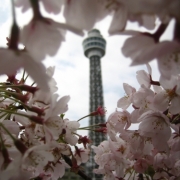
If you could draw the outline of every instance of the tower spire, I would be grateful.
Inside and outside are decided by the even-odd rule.
[[[100,33],[100,31],[96,29],[92,29],[94,30],[89,31],[88,36],[83,42],[84,53],[87,58],[89,59],[90,65],[90,112],[92,112],[96,110],[99,106],[104,107],[103,92],[102,80],[101,69],[101,59],[105,54],[106,42],[105,40]],[[96,168],[96,165],[94,161],[94,155],[91,153],[89,161],[86,166],[87,172],[90,177],[92,177],[93,180],[102,179],[102,176],[93,174],[92,170]],[[89,135],[90,139],[93,141],[93,145],[98,146],[101,142],[105,140],[106,138],[104,134],[91,131],[90,130]],[[89,120],[89,125],[91,125],[101,123],[105,123],[105,117],[103,116],[91,116]]]

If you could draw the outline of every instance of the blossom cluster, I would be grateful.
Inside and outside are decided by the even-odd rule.
[[[25,72],[20,80],[16,79],[16,74],[12,76],[8,76],[7,82],[2,82],[0,86],[0,93],[1,97],[0,112],[1,119],[0,124],[0,143],[1,147],[0,156],[1,156],[0,163],[1,168],[0,175],[1,173],[0,179],[4,180],[7,179],[36,179],[36,178],[56,180],[64,175],[65,171],[65,168],[69,168],[77,174],[80,170],[80,164],[88,161],[89,155],[89,150],[88,145],[90,141],[86,136],[82,136],[76,132],[80,125],[79,121],[71,121],[63,116],[68,109],[68,102],[71,98],[68,96],[59,97],[56,93],[57,89],[55,79],[52,77],[54,73],[54,67],[49,67],[46,72],[51,78],[48,83],[51,84],[50,91],[45,91],[36,86],[28,85],[26,84],[27,78]],[[97,114],[99,110],[92,112]]]
[[[180,126],[179,121],[180,105],[178,89],[180,84],[179,75],[171,77],[171,81],[167,81],[162,76],[158,82],[153,81],[151,77],[151,67],[147,64],[149,72],[142,70],[138,71],[136,76],[141,88],[137,90],[128,84],[124,83],[123,85],[126,95],[118,100],[117,105],[117,110],[109,116],[106,126],[107,126],[107,132],[109,136],[108,140],[103,142],[97,147],[93,147],[96,154],[95,160],[99,167],[93,171],[99,174],[104,174],[106,180],[127,179],[167,179],[176,180],[180,175]],[[131,104],[134,110],[129,113],[127,109]],[[138,129],[133,128],[133,124],[136,124],[139,123]],[[153,91],[151,88],[153,85]],[[120,107],[123,110],[119,110]]]
[[[33,179],[56,180],[64,175],[65,168],[69,168],[74,172],[87,179],[86,175],[81,171],[80,164],[88,162],[90,139],[86,136],[82,136],[77,133],[77,129],[85,129],[100,132],[107,132],[109,139],[96,147],[91,146],[95,153],[95,162],[100,166],[93,171],[98,174],[103,174],[105,180],[139,179],[164,179],[177,180],[180,176],[180,103],[180,78],[179,73],[180,33],[180,15],[179,10],[180,0],[158,0],[154,1],[142,0],[45,0],[12,0],[12,25],[10,35],[7,39],[7,48],[0,48],[0,75],[5,74],[9,79],[0,83],[0,180],[23,179]],[[98,124],[91,127],[81,128],[79,121],[72,121],[64,117],[68,108],[69,96],[58,97],[56,83],[53,77],[54,71],[53,67],[46,69],[42,61],[48,56],[55,56],[65,38],[66,32],[70,31],[83,37],[85,31],[92,29],[96,23],[109,15],[113,15],[108,31],[110,35],[128,35],[121,52],[132,60],[131,65],[147,64],[148,73],[143,70],[137,72],[137,79],[140,85],[139,91],[127,83],[122,84],[127,95],[118,100],[116,111],[109,116],[106,124]],[[21,29],[16,20],[16,8],[21,8],[23,13],[31,9],[33,14],[31,21]],[[148,64],[153,59],[157,60],[160,76],[159,81],[152,81],[152,69]],[[172,20],[174,21],[173,39],[169,41],[162,41],[161,38]],[[62,13],[65,19],[65,23],[55,21],[54,19],[43,14],[42,7],[49,14],[56,15]],[[126,26],[128,22],[135,22],[146,29],[146,31],[127,30]],[[92,112],[88,116],[103,115],[105,112],[100,106],[96,111]],[[22,76],[19,80],[16,75],[20,68],[24,69]],[[139,127],[136,131],[129,128],[135,123],[139,123]],[[28,75],[34,82],[31,86],[27,82]],[[128,108],[131,104],[134,111],[128,113]],[[20,44],[25,45],[23,49],[18,48]]]

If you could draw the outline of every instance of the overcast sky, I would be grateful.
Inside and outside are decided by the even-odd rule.
[[[59,88],[58,92],[60,96],[66,95],[70,95],[71,99],[69,103],[69,110],[65,116],[71,120],[76,120],[85,115],[89,113],[89,61],[84,55],[82,46],[82,42],[85,37],[87,37],[87,31],[86,36],[82,37],[76,35],[68,32],[66,37],[66,41],[63,43],[56,56],[52,58],[47,58],[44,62],[46,66],[56,66],[55,74],[55,78],[57,82]],[[107,41],[106,54],[101,60],[102,78],[103,82],[104,98],[104,105],[107,110],[106,119],[115,110],[118,99],[125,95],[122,84],[124,82],[130,84],[138,89],[139,85],[136,80],[136,71],[147,68],[144,66],[140,66],[130,67],[129,65],[131,61],[123,56],[121,52],[121,48],[124,41],[127,37],[118,35],[116,36],[109,36],[107,32],[111,17],[108,17],[100,23],[98,23],[95,27],[99,29],[101,33],[106,40]],[[10,5],[9,1],[0,0],[0,46],[6,46],[6,42],[5,38],[9,35],[9,28],[11,24],[11,18]],[[27,13],[22,15],[18,9],[17,14],[18,21],[21,26],[28,23],[30,19],[31,15],[30,11]],[[158,72],[156,66],[156,61],[152,63],[153,71],[153,79],[158,81]],[[167,31],[164,37],[165,39],[171,38],[170,31]],[[82,120],[82,126],[87,125],[88,119],[84,119],[86,120]],[[59,16],[55,19],[63,21],[62,16]],[[137,25],[133,24],[128,27],[138,27]]]

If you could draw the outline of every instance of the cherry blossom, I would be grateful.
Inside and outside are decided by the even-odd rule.
[[[49,77],[46,73],[45,74],[46,70],[43,64],[35,61],[31,56],[29,53],[22,51],[16,51],[8,49],[1,48],[0,51],[1,63],[0,74],[6,74],[11,75],[17,73],[15,72],[21,68],[24,68],[38,85],[44,90],[47,91],[49,90],[49,87],[47,83],[49,79]]]
[[[146,71],[142,70],[137,71],[136,74],[136,78],[140,85],[144,85],[145,87],[150,88],[151,84],[151,78],[152,72],[151,68],[149,64],[146,64],[148,70],[148,74]]]
[[[139,108],[140,114],[143,112],[147,111],[151,109],[154,109],[153,106],[154,93],[151,89],[147,88],[143,85],[142,85],[140,89],[135,93],[134,92],[133,99],[133,105],[137,108]]]
[[[40,3],[41,1],[46,11],[49,13],[57,14],[60,13],[61,7],[63,5],[63,1],[59,1],[53,0],[49,2],[50,1],[44,0],[40,0]],[[29,0],[15,0],[15,6],[20,7],[22,8],[22,12],[26,12],[29,8],[30,9],[31,6]]]
[[[83,31],[77,30],[65,24],[56,22],[51,19],[46,18],[42,18],[40,19],[34,20],[34,19],[27,25],[23,27],[21,34],[21,41],[25,46],[26,48],[37,61],[45,59],[46,55],[53,56],[56,54],[62,42],[65,41],[65,36],[66,30],[69,30],[77,33],[78,34],[83,35]],[[46,44],[46,46],[43,45]],[[41,49],[41,51],[38,50]]]
[[[141,119],[143,119],[139,126],[139,131],[142,136],[148,137],[152,138],[152,142],[155,148],[156,148],[160,151],[168,151],[167,141],[169,140],[171,134],[171,130],[169,126],[169,122],[167,117],[161,113],[159,112],[155,112],[149,111],[145,113],[140,117],[139,121],[141,121]]]
[[[119,99],[119,101],[117,103],[117,107],[124,109],[124,110],[127,109],[132,102],[132,99],[133,95],[136,91],[136,89],[129,85],[125,83],[123,83],[123,87],[126,93],[126,96],[122,97],[124,98]]]
[[[171,13],[171,16],[173,16],[178,19],[180,18],[179,13],[178,15],[178,10],[177,6],[179,5],[179,1],[177,0],[175,0],[171,2],[167,1],[168,0],[162,1],[151,1],[153,2],[145,1],[145,2],[142,0],[137,1],[129,0],[128,1],[122,0],[116,0],[119,2],[123,3],[126,7],[128,10],[128,12],[133,13],[134,17],[137,14],[141,13],[142,14],[155,14],[160,17],[167,16],[169,16]],[[164,8],[167,7],[169,8]]]
[[[109,127],[113,126],[114,130],[117,132],[123,132],[124,129],[128,129],[129,128],[131,124],[130,120],[130,116],[129,112],[125,111],[121,112],[119,111],[117,111],[115,112],[109,116],[107,123],[108,125],[108,122],[111,126]]]
[[[171,76],[171,77],[170,81],[163,77],[160,78],[160,83],[164,90],[163,90],[154,97],[154,106],[160,110],[163,111],[165,111],[167,108],[168,107],[170,112],[173,114],[175,114],[179,113],[179,109],[178,107],[180,102],[179,91],[179,84],[180,80],[179,76]]]
[[[82,163],[86,163],[88,161],[89,157],[90,150],[88,149],[84,149],[80,148],[79,150],[76,146],[75,156],[73,157],[75,157],[77,161],[77,165],[80,165]]]
[[[132,61],[131,65],[137,65],[147,63],[151,61],[152,60],[156,59],[158,60],[158,64],[160,71],[161,75],[167,78],[169,78],[171,74],[177,74],[179,69],[178,60],[174,62],[173,53],[177,54],[180,50],[180,46],[178,42],[174,41],[170,42],[171,41],[164,41],[157,43],[155,41],[152,37],[147,35],[141,34],[128,38],[125,42],[123,48],[122,46],[122,51],[125,56],[131,58],[133,62]],[[137,40],[140,43],[136,44]]]
[[[75,121],[70,121],[67,119],[65,119],[64,122],[65,138],[66,141],[71,145],[75,145],[78,141],[78,139],[76,135],[75,134],[77,130],[80,126],[79,122]]]
[[[176,131],[172,133],[174,134],[171,134],[171,137],[168,142],[170,146],[172,151],[180,151],[180,145],[179,147],[180,141],[180,127],[178,126],[174,126],[176,127],[172,127],[174,128],[172,129]]]
[[[64,16],[67,24],[72,26],[73,27],[78,29],[82,29],[89,30],[93,28],[94,24],[98,21],[102,19],[107,15],[108,15],[107,2],[102,0],[98,1],[94,0],[90,1],[76,0],[70,1],[66,0],[64,12]],[[83,13],[83,17],[82,15]]]

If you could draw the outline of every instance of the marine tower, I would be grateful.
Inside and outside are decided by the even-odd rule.
[[[104,107],[103,92],[102,80],[101,69],[101,59],[105,54],[106,42],[105,40],[100,33],[100,31],[96,29],[94,29],[88,32],[88,36],[83,42],[83,47],[85,56],[89,59],[90,65],[90,80],[89,84],[90,88],[89,93],[91,94],[89,95],[90,99],[89,103],[90,103],[89,109],[90,113],[94,111],[100,106]],[[93,179],[93,180],[102,179],[102,175],[96,175],[92,173],[92,170],[97,167],[94,161],[94,155],[91,153],[89,161],[86,165],[86,171],[87,175]],[[89,136],[92,141],[93,141],[93,145],[97,146],[103,141],[107,138],[106,137],[103,133],[100,133],[89,131]],[[103,123],[105,123],[105,117],[103,116],[91,116],[89,119],[89,124],[90,126],[94,124]]]

